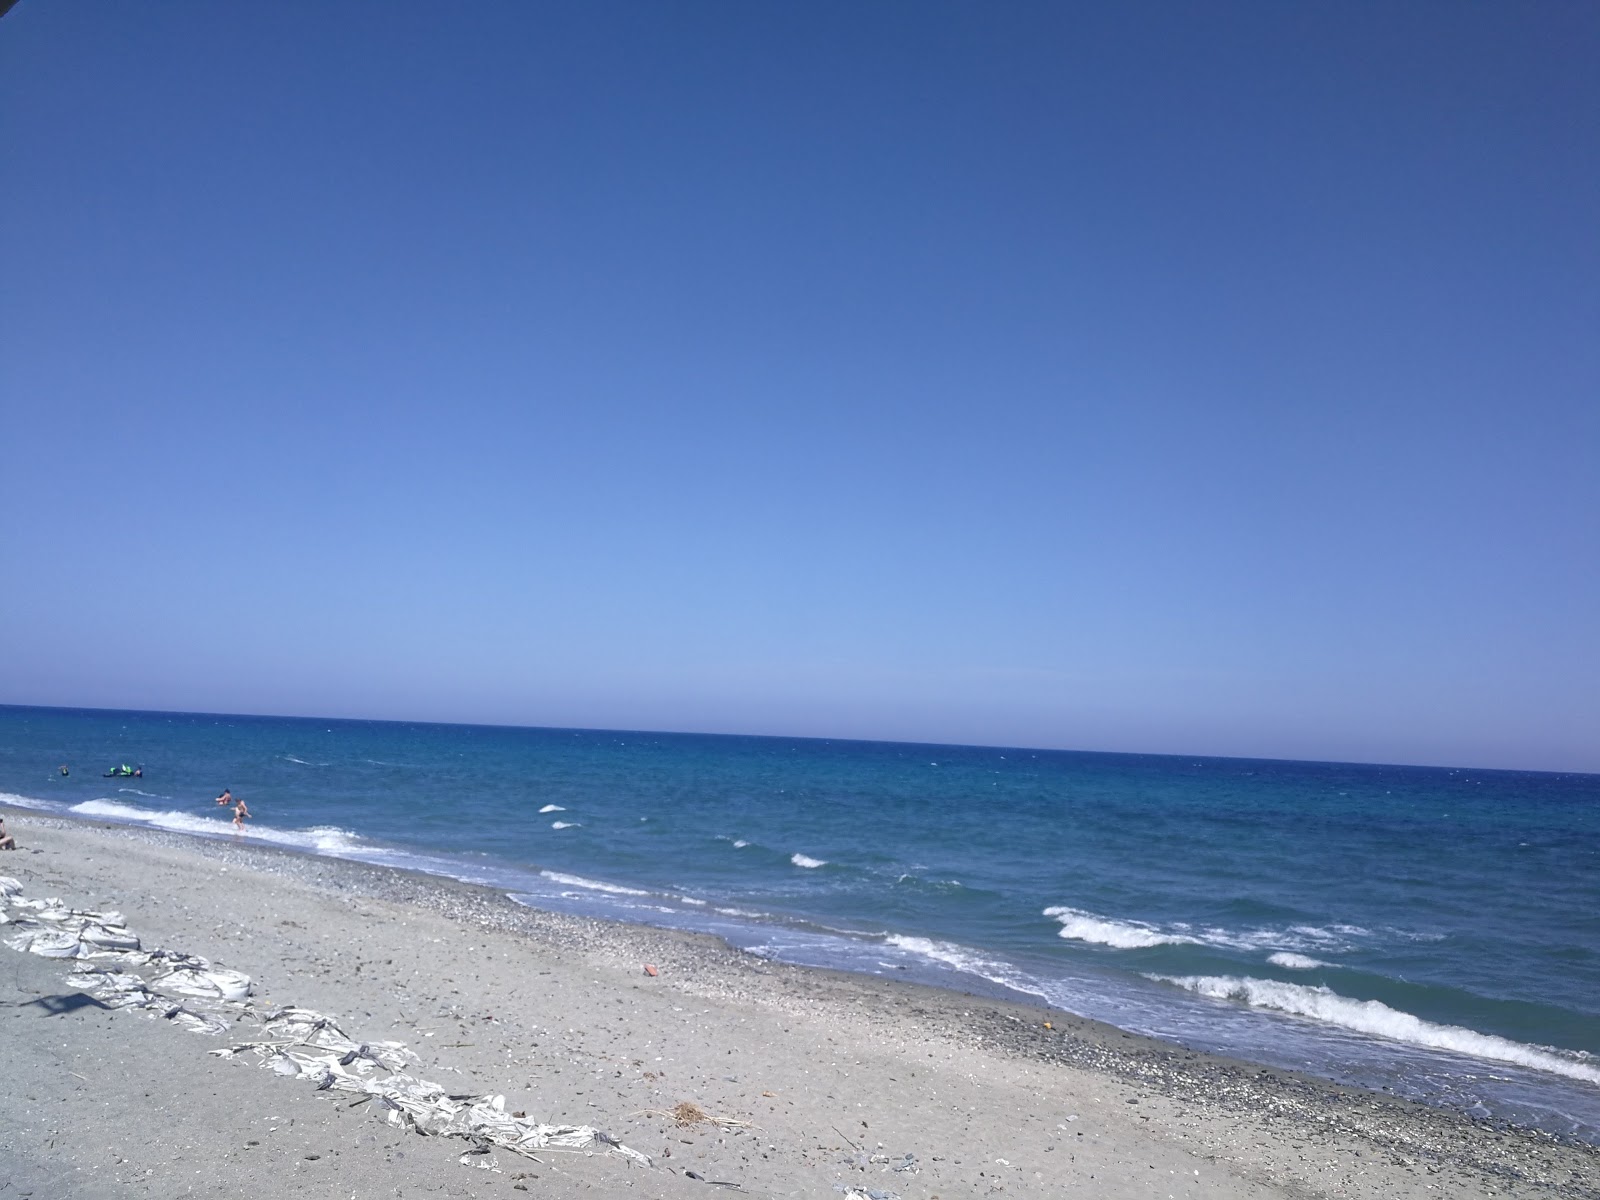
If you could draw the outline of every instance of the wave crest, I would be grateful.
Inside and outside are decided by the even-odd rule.
[[[1152,974],[1146,977],[1215,999],[1238,1001],[1254,1007],[1287,1013],[1368,1035],[1493,1061],[1512,1063],[1600,1085],[1600,1066],[1558,1052],[1459,1027],[1433,1023],[1373,1000],[1360,1001],[1340,995],[1325,987],[1243,977],[1215,976],[1172,977]]]
[[[1278,952],[1268,956],[1268,962],[1291,970],[1309,970],[1334,965],[1315,958],[1291,952]]]
[[[1200,939],[1189,936],[1161,931],[1155,926],[1144,922],[1111,920],[1086,911],[1064,906],[1056,906],[1043,910],[1043,914],[1058,921],[1062,927],[1058,933],[1059,937],[1125,949],[1143,948],[1157,945],[1195,943]]]

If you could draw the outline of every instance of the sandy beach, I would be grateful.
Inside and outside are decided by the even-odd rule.
[[[0,1199],[57,1197],[518,1195],[831,1196],[941,1200],[985,1195],[1155,1198],[1600,1196],[1600,1152],[1415,1104],[1192,1052],[1055,1012],[885,981],[773,964],[703,938],[531,911],[490,890],[392,870],[235,844],[11,812],[8,821],[22,848],[0,860],[28,898],[56,897],[72,908],[121,911],[144,945],[199,955],[251,976],[254,997],[226,1033],[202,1036],[142,1011],[110,1009],[66,981],[74,963],[0,948]],[[353,1039],[402,1041],[421,1058],[409,1071],[457,1095],[503,1095],[505,1108],[548,1123],[594,1126],[649,1159],[649,1165],[608,1149],[538,1152],[536,1159],[386,1124],[381,1105],[207,1052],[251,1039],[254,1006],[294,1004],[334,1016]]]

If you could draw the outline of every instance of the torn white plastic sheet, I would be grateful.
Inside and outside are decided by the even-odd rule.
[[[262,1068],[311,1083],[316,1089],[348,1091],[370,1097],[389,1123],[428,1136],[464,1138],[475,1145],[462,1159],[494,1168],[490,1145],[530,1157],[537,1151],[612,1152],[647,1167],[651,1159],[591,1125],[548,1125],[506,1112],[503,1095],[453,1095],[440,1086],[404,1073],[417,1057],[400,1041],[362,1041],[347,1035],[330,1016],[295,1006],[259,1006],[250,1002],[251,982],[242,972],[214,966],[205,958],[159,949],[145,950],[120,913],[69,909],[57,899],[29,900],[16,880],[0,876],[0,940],[12,948],[48,957],[81,960],[68,980],[113,1008],[137,1009],[197,1032],[216,1035],[231,1028],[222,1014],[259,1021],[262,1037],[210,1052],[226,1059],[253,1052]]]

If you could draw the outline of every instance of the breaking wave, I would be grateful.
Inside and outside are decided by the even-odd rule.
[[[1111,920],[1085,911],[1063,906],[1044,909],[1042,914],[1058,921],[1062,926],[1059,937],[1125,949],[1141,948],[1165,944],[1197,943],[1197,938],[1162,931],[1156,926],[1144,922]]]
[[[1291,952],[1278,952],[1269,956],[1268,962],[1291,970],[1307,970],[1332,966],[1332,964],[1307,956]]]
[[[827,865],[826,860],[819,860],[797,852],[791,855],[790,862],[795,866],[808,869],[816,869]]]
[[[155,811],[137,808],[111,800],[97,799],[74,804],[69,811],[81,815],[149,826],[174,832],[214,837],[238,835],[229,819],[205,817],[179,811]],[[321,826],[302,829],[280,829],[252,822],[243,832],[252,841],[267,842],[320,853],[343,855],[368,847],[355,833],[337,827]]]
[[[1242,1002],[1250,1006],[1291,1014],[1368,1035],[1493,1061],[1512,1063],[1600,1085],[1600,1067],[1592,1063],[1587,1055],[1576,1057],[1455,1026],[1432,1023],[1374,1000],[1360,1001],[1337,994],[1327,987],[1227,976],[1164,976],[1151,974],[1148,979],[1168,983],[1209,998]]]
[[[1350,950],[1359,939],[1370,937],[1372,932],[1360,926],[1338,923],[1323,927],[1302,924],[1277,928],[1233,929],[1214,926],[1199,927],[1182,921],[1162,925],[1134,919],[1116,919],[1068,906],[1056,906],[1042,912],[1062,924],[1058,937],[1122,949],[1138,949],[1161,945],[1194,945],[1246,952],[1273,951],[1272,962],[1303,969],[1302,964],[1279,960],[1277,954],[1315,966],[1330,965],[1309,959],[1302,951],[1314,950],[1324,952]],[[1417,937],[1395,929],[1386,933],[1403,938]]]
[[[61,812],[59,805],[46,801],[23,796],[17,794],[0,792],[0,804],[14,808],[27,808],[35,811],[50,812]]]

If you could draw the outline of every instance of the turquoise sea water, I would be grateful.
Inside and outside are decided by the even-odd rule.
[[[397,865],[492,885],[534,906],[712,932],[753,953],[1037,1001],[1200,1048],[1376,1088],[1600,1142],[1600,776],[1123,755],[903,744],[0,707],[0,807],[28,807],[217,837],[234,836],[214,797],[225,785],[250,803],[249,838],[300,851]],[[119,762],[143,764],[142,779],[101,778]]]

